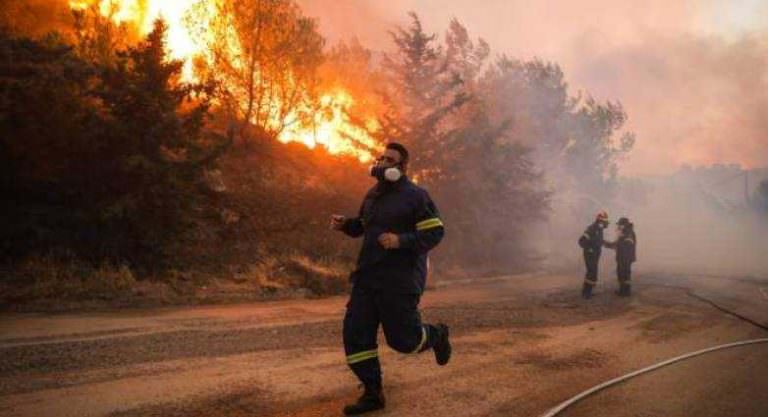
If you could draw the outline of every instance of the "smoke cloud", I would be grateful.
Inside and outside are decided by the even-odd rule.
[[[673,176],[645,180],[641,183],[642,191],[638,192],[637,187],[628,187],[622,199],[633,204],[616,205],[617,215],[622,212],[628,212],[635,222],[639,239],[638,268],[642,271],[649,272],[710,274],[724,276],[768,277],[768,259],[765,255],[765,248],[768,241],[768,221],[745,208],[743,198],[727,198],[729,189],[741,191],[743,176],[731,179],[724,184],[720,181],[709,181],[699,176],[680,173]]]
[[[751,0],[687,0],[676,2],[657,0],[644,2],[600,0],[586,0],[575,2],[504,0],[475,1],[467,0],[398,0],[387,2],[344,0],[325,1],[301,0],[307,14],[320,18],[321,28],[331,41],[354,36],[373,49],[389,48],[388,31],[398,24],[405,24],[408,10],[417,12],[428,30],[441,34],[452,17],[458,18],[473,35],[487,39],[495,52],[526,59],[536,57],[559,63],[563,68],[573,91],[584,90],[600,100],[620,100],[629,114],[627,129],[637,133],[638,143],[621,170],[626,175],[672,173],[682,164],[738,163],[748,168],[768,165],[768,137],[765,133],[768,119],[768,19],[768,3]]]
[[[768,258],[763,254],[768,240],[768,222],[746,208],[743,190],[743,169],[768,165],[768,25],[768,3],[753,0],[647,1],[584,0],[577,2],[505,0],[399,0],[384,2],[345,0],[323,1],[303,0],[306,12],[320,18],[321,29],[331,41],[355,36],[372,49],[387,50],[390,46],[387,31],[399,24],[407,24],[407,11],[416,11],[428,31],[441,34],[454,16],[466,26],[472,36],[487,39],[495,53],[526,59],[537,57],[561,64],[573,95],[581,90],[600,100],[620,100],[630,117],[625,129],[637,133],[637,145],[622,165],[619,192],[614,196],[574,196],[569,189],[557,189],[549,222],[533,233],[549,268],[578,269],[581,260],[576,241],[592,218],[583,211],[584,205],[606,208],[614,221],[624,215],[634,220],[639,239],[637,272],[657,271],[768,276]],[[678,173],[681,166],[719,164],[738,164],[711,176]],[[601,276],[613,276],[613,252],[605,250]],[[768,175],[754,171],[751,188]],[[605,234],[613,239],[613,225]]]

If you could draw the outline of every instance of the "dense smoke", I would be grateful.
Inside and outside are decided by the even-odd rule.
[[[523,60],[538,57],[561,64],[572,90],[585,90],[602,100],[620,100],[630,116],[626,127],[642,138],[622,168],[626,174],[673,173],[682,164],[738,163],[753,168],[768,164],[768,137],[764,135],[768,111],[768,28],[764,18],[768,4],[748,1],[692,1],[671,2],[657,0],[646,2],[591,0],[575,2],[535,2],[495,0],[479,3],[467,0],[428,1],[400,0],[394,2],[318,1],[301,1],[311,15],[320,16],[322,30],[332,40],[356,35],[372,48],[387,48],[389,40],[386,31],[405,20],[404,10],[415,10],[433,32],[440,33],[455,16],[474,34],[487,40],[495,53],[504,53]]]
[[[764,255],[768,238],[768,222],[765,213],[756,213],[749,209],[743,193],[745,172],[731,166],[733,172],[708,175],[700,170],[684,170],[674,175],[637,181],[632,188],[628,183],[624,197],[625,204],[616,203],[617,216],[622,212],[629,212],[636,224],[641,241],[639,257],[643,271],[655,273],[659,272],[702,273],[719,275],[768,276],[768,258]],[[766,179],[766,173],[754,172],[752,176],[760,174]]]
[[[655,34],[630,45],[604,50],[585,45],[582,52],[593,51],[593,59],[575,68],[574,76],[593,86],[597,95],[609,94],[620,97],[632,116],[630,124],[643,139],[627,165],[628,171],[638,173],[668,172],[681,164],[702,165],[717,163],[738,163],[745,167],[752,168],[768,165],[768,138],[765,134],[768,123],[768,42],[756,36],[746,37],[733,41],[713,37],[673,36]]]
[[[537,165],[544,169],[553,193],[550,220],[535,232],[533,239],[540,248],[547,267],[575,269],[581,260],[575,241],[600,207],[607,209],[614,221],[624,215],[634,220],[640,240],[638,270],[752,275],[768,273],[768,262],[763,254],[768,241],[766,214],[754,211],[744,197],[744,169],[765,166],[768,162],[768,28],[757,16],[765,16],[766,5],[747,1],[619,2],[593,0],[570,3],[554,2],[490,1],[479,7],[475,1],[455,0],[436,2],[401,0],[385,6],[371,2],[336,1],[332,7],[325,2],[303,1],[310,13],[321,17],[321,28],[331,40],[357,36],[373,48],[388,48],[387,31],[405,19],[404,9],[417,11],[430,31],[440,34],[452,17],[458,18],[472,33],[489,41],[493,52],[525,60],[535,56],[560,65],[571,96],[583,89],[600,100],[619,100],[629,117],[623,129],[637,133],[637,144],[620,162],[618,181],[606,188],[578,185],[591,179],[567,174],[558,158],[554,160],[539,148]],[[532,117],[539,120],[553,120],[536,101],[542,97],[519,95],[508,100],[517,100],[529,109],[543,109]],[[768,177],[764,171],[752,171],[748,194],[755,192],[761,179]],[[681,171],[681,165],[706,166],[719,163],[737,166]],[[603,256],[604,274],[613,275],[612,251]],[[613,239],[613,225],[605,236]],[[353,22],[367,21],[363,27]]]

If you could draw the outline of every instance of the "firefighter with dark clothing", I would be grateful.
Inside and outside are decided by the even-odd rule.
[[[617,223],[618,236],[615,242],[605,242],[605,247],[616,250],[617,276],[619,283],[619,288],[615,294],[627,297],[631,295],[631,269],[632,263],[636,261],[636,250],[637,240],[633,224],[625,217],[621,217]]]
[[[344,408],[344,414],[352,415],[385,408],[377,344],[378,327],[382,325],[387,345],[401,353],[417,354],[432,349],[438,366],[447,364],[451,355],[448,328],[445,324],[427,324],[422,322],[418,307],[426,282],[428,264],[427,255],[441,240],[444,234],[444,226],[437,209],[427,192],[410,181],[406,174],[409,155],[405,147],[397,143],[390,143],[371,169],[371,173],[379,182],[366,194],[357,217],[351,218],[333,214],[330,226],[352,237],[364,237],[355,270],[351,274],[352,289],[343,323],[343,337],[347,363],[364,387],[364,392],[357,402]]]
[[[598,275],[598,266],[602,248],[604,244],[603,232],[609,223],[607,214],[604,210],[597,214],[595,222],[590,225],[579,239],[578,244],[583,250],[583,254],[586,267],[586,272],[582,289],[582,297],[588,299],[592,297],[592,290],[597,283]]]

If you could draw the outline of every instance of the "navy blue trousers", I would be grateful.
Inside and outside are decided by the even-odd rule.
[[[422,323],[418,307],[421,294],[408,294],[389,292],[382,290],[365,288],[355,285],[348,301],[343,326],[344,346],[348,365],[363,384],[377,386],[381,386],[381,369],[378,357],[378,349],[377,336],[380,323],[388,346],[401,353],[418,353],[431,348],[437,335],[436,329],[431,325]]]

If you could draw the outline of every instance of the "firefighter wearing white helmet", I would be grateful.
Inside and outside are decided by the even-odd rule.
[[[582,289],[582,296],[586,299],[592,298],[592,290],[597,283],[598,273],[598,266],[602,248],[604,244],[603,231],[609,224],[608,214],[604,211],[600,211],[597,215],[595,220],[585,231],[578,241],[579,246],[583,249],[583,254],[586,268],[586,272]]]

